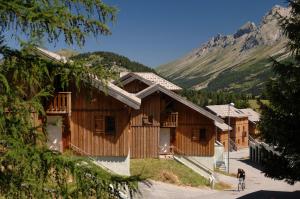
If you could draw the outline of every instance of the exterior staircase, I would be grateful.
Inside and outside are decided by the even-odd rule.
[[[83,150],[76,146],[71,143],[70,144],[70,149],[76,153],[76,154],[85,156],[86,157],[92,162],[96,165],[111,173],[115,173],[112,171],[108,168],[99,163],[98,162],[92,155],[87,152],[83,151]]]
[[[90,160],[96,165],[113,174],[116,174],[113,171],[99,163],[97,161],[92,155],[84,151],[78,147],[70,143],[70,149],[74,151],[76,154],[85,156]],[[130,193],[128,189],[128,186],[126,185],[123,187],[117,187],[117,190],[113,190],[116,189],[112,184],[109,184],[110,188],[114,191],[118,191],[119,193],[119,198],[124,199],[129,199],[131,198]]]
[[[213,170],[212,170],[208,168],[196,159],[192,157],[189,157],[180,152],[177,148],[174,147],[174,159],[184,165],[188,167],[200,175],[204,177],[209,180],[212,188],[213,188],[216,181],[216,176]]]
[[[230,152],[235,151],[239,150],[238,149],[238,148],[235,142],[230,138]]]

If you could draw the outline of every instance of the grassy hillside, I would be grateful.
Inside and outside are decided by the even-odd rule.
[[[197,187],[202,186],[208,186],[209,184],[208,180],[196,173],[192,170],[185,166],[179,163],[174,160],[149,159],[148,159],[131,159],[131,166],[130,171],[132,175],[142,175],[142,178],[146,178],[178,185],[184,185]]]
[[[158,73],[173,81],[177,84],[185,88],[189,88],[192,87],[196,89],[204,89],[211,91],[230,91],[235,92],[250,93],[255,95],[260,94],[265,82],[271,77],[272,73],[271,69],[272,61],[269,55],[273,55],[272,57],[280,60],[283,59],[287,59],[286,53],[280,52],[284,45],[284,42],[272,47],[261,47],[254,50],[246,56],[247,55],[240,55],[229,52],[231,50],[226,49],[220,50],[224,52],[214,51],[203,57],[192,60],[186,65],[182,65],[178,62],[174,62],[157,68]]]
[[[90,64],[90,65],[94,65],[99,64],[106,67],[114,67],[117,71],[121,72],[123,71],[144,72],[155,72],[153,69],[137,62],[131,60],[124,56],[116,54],[117,53],[99,51],[98,52],[86,53],[79,54],[77,55],[72,57],[72,59],[77,60],[81,60],[86,62]]]

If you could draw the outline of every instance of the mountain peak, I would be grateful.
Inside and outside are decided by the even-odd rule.
[[[277,20],[281,17],[286,17],[290,15],[290,8],[288,7],[283,7],[278,5],[274,5],[276,6],[273,6],[271,10],[263,17],[262,24],[264,24],[274,20]]]
[[[234,37],[235,39],[251,32],[255,31],[257,28],[254,22],[247,21],[249,22],[246,23],[238,29],[238,30],[234,35]]]

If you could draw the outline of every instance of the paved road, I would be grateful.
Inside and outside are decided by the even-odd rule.
[[[300,199],[300,183],[296,183],[295,185],[290,185],[282,181],[273,180],[264,176],[259,169],[248,160],[247,159],[248,154],[248,150],[240,150],[242,151],[234,152],[230,153],[230,173],[236,173],[238,168],[243,168],[246,173],[246,190],[239,192],[236,189],[237,183],[237,179],[235,178],[220,175],[219,179],[227,183],[232,184],[234,188],[230,190],[220,191],[212,190],[208,188],[197,188],[177,186],[164,183],[151,181],[151,185],[144,184],[140,184],[141,195],[137,198],[156,199],[181,199],[185,198],[189,199],[198,198],[212,199],[216,198],[225,199],[239,198],[244,199],[253,198],[258,199],[262,198],[263,199],[277,199],[281,198],[288,199]]]

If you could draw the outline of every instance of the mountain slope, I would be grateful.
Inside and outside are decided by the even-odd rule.
[[[184,57],[167,64],[160,66],[156,69],[158,73],[173,81],[183,87],[193,87],[197,89],[206,88],[213,91],[220,90],[227,90],[237,92],[252,93],[256,94],[259,93],[265,82],[271,74],[270,68],[271,64],[270,56],[279,59],[286,59],[288,55],[286,48],[287,39],[284,36],[278,24],[280,16],[289,16],[289,9],[275,5],[264,17],[261,23],[258,27],[253,22],[248,22],[233,34],[224,36],[219,34],[207,42]]]
[[[73,56],[71,59],[84,61],[91,65],[95,65],[97,64],[101,65],[105,67],[111,67],[118,72],[132,71],[133,72],[152,72],[156,73],[153,69],[134,61],[132,61],[126,57],[115,53],[110,52],[98,51],[99,52],[84,53]]]

